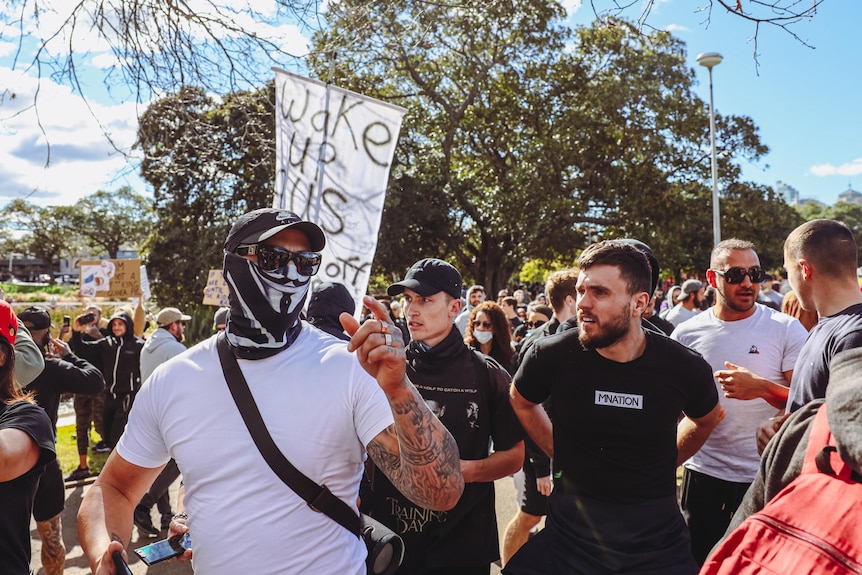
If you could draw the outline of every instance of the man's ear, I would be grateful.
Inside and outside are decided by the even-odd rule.
[[[453,298],[450,303],[449,312],[450,317],[453,318],[457,316],[460,313],[462,304],[460,298]]]
[[[814,274],[814,270],[810,263],[804,258],[799,260],[798,264],[801,269],[801,276],[803,280],[810,281]]]
[[[646,292],[641,292],[634,295],[633,298],[633,311],[636,312],[638,317],[642,316],[649,304],[650,299],[650,295]]]
[[[716,275],[717,275],[713,269],[706,269],[706,278],[709,285],[717,289],[716,280]]]

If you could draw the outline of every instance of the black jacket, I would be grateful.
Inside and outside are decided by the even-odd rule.
[[[97,368],[87,361],[72,354],[62,358],[45,358],[45,367],[39,376],[26,387],[25,391],[34,393],[36,403],[43,408],[51,420],[53,427],[57,423],[60,398],[62,393],[93,394],[101,392],[105,387],[105,383],[101,373]]]
[[[82,339],[81,332],[72,332],[72,348],[98,349],[101,355],[102,365],[102,370],[107,390],[114,397],[125,394],[135,393],[141,388],[140,361],[140,353],[145,341],[134,336],[134,324],[127,312],[119,312],[112,315],[111,322],[117,319],[122,320],[126,325],[126,334],[121,338],[110,335],[97,340],[87,341]]]

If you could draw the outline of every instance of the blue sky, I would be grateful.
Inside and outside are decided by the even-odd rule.
[[[815,18],[794,24],[792,30],[814,49],[805,46],[782,30],[769,26],[760,27],[757,45],[759,68],[753,58],[755,25],[714,6],[710,23],[705,23],[706,13],[699,10],[708,0],[656,0],[646,23],[655,28],[670,30],[687,44],[689,65],[697,71],[697,93],[708,102],[708,70],[697,65],[696,56],[702,52],[720,51],[725,60],[714,69],[715,104],[719,113],[751,116],[759,128],[762,141],[770,147],[770,153],[757,164],[744,166],[744,179],[773,186],[780,180],[800,190],[801,196],[832,204],[849,185],[862,191],[862,110],[859,103],[862,47],[856,30],[862,19],[862,3],[857,0],[825,0]],[[34,111],[26,106],[35,90],[34,72],[10,69],[13,47],[9,30],[2,28],[4,8],[0,8],[0,183],[0,204],[20,196],[44,205],[69,204],[100,189],[113,190],[128,184],[143,194],[148,192],[136,172],[110,145],[81,101],[64,87],[42,79],[39,115],[52,144],[51,165],[46,169],[45,138],[40,131]],[[109,96],[101,85],[99,69],[85,75],[94,112],[120,148],[127,149],[134,140],[136,117],[144,108],[122,100],[123,90],[116,90]],[[571,24],[587,24],[595,18],[589,1],[567,0]],[[95,68],[113,63],[98,44],[86,45],[86,62]],[[624,13],[632,20],[641,14],[637,4]],[[612,6],[611,0],[593,0],[598,8]],[[256,0],[259,5],[272,0]]]
[[[757,39],[758,67],[754,59],[754,24],[713,7],[711,22],[705,24],[706,13],[697,9],[707,3],[703,0],[657,1],[647,22],[655,28],[670,30],[687,44],[689,66],[695,69],[699,83],[695,90],[704,101],[709,101],[708,70],[697,64],[696,56],[703,52],[720,52],[725,59],[713,69],[714,101],[718,113],[750,116],[759,128],[761,139],[771,150],[758,164],[744,166],[744,179],[773,186],[780,180],[796,188],[803,198],[812,198],[831,205],[850,183],[854,189],[862,191],[862,76],[862,46],[857,29],[862,20],[862,3],[857,0],[826,0],[819,8],[815,18],[792,25],[791,30],[815,49],[807,47],[779,28],[762,25]],[[577,23],[587,23],[595,17],[587,0],[570,18]],[[596,0],[596,6],[609,6],[610,0]],[[742,0],[743,7],[749,7],[749,0]]]

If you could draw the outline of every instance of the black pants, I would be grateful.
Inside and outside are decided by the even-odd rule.
[[[122,394],[115,396],[109,394],[105,400],[103,424],[105,434],[103,438],[111,448],[114,448],[119,440],[125,428],[127,422],[133,399],[133,394]]]
[[[692,553],[700,565],[704,563],[712,548],[724,535],[733,515],[738,508],[750,484],[726,481],[686,468],[683,475],[683,482],[681,494],[681,507],[691,535]]]
[[[169,489],[175,480],[181,475],[175,460],[171,459],[152,484],[147,492],[141,500],[141,504],[149,510],[155,503],[158,507],[159,513],[163,516],[168,515],[172,515],[169,496]]]

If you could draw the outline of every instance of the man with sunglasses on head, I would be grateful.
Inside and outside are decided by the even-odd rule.
[[[355,511],[366,452],[399,489],[418,504],[441,513],[453,507],[464,489],[456,444],[405,376],[406,359],[400,331],[388,322],[387,308],[369,296],[364,301],[375,316],[361,325],[345,313],[341,322],[353,338],[347,343],[306,324],[299,316],[313,276],[318,272],[325,241],[322,229],[288,211],[266,208],[241,215],[230,231],[224,246],[224,276],[229,290],[230,314],[227,329],[156,368],[139,393],[126,432],[94,485],[86,494],[79,512],[79,537],[95,575],[114,574],[112,554],[129,543],[134,505],[168,460],[174,457],[184,478],[184,510],[171,522],[171,533],[190,531],[193,547],[182,558],[193,557],[195,571],[212,575],[246,573],[261,575],[318,573],[364,575],[367,550],[361,538],[308,504],[273,472],[253,442],[226,382],[216,343],[225,338],[249,387],[261,417],[276,446],[295,467]]]
[[[693,554],[699,563],[703,563],[712,547],[722,536],[749,486],[755,478],[760,461],[755,435],[758,424],[785,406],[794,366],[807,333],[798,320],[757,302],[760,284],[765,275],[752,242],[729,238],[721,242],[713,249],[706,279],[716,292],[716,305],[676,327],[671,337],[701,354],[712,367],[721,404],[726,415],[700,450],[684,463],[681,505],[691,534]]]
[[[433,257],[415,262],[402,280],[387,289],[389,296],[404,295],[404,310],[411,338],[407,351],[409,377],[458,443],[465,486],[464,493],[453,510],[437,514],[417,502],[413,502],[376,469],[371,475],[372,497],[370,515],[400,535],[405,543],[404,563],[398,573],[406,575],[488,575],[491,563],[500,557],[495,510],[494,481],[520,470],[524,458],[523,432],[507,398],[511,376],[497,361],[469,348],[454,323],[461,307],[461,274],[451,265]]]

